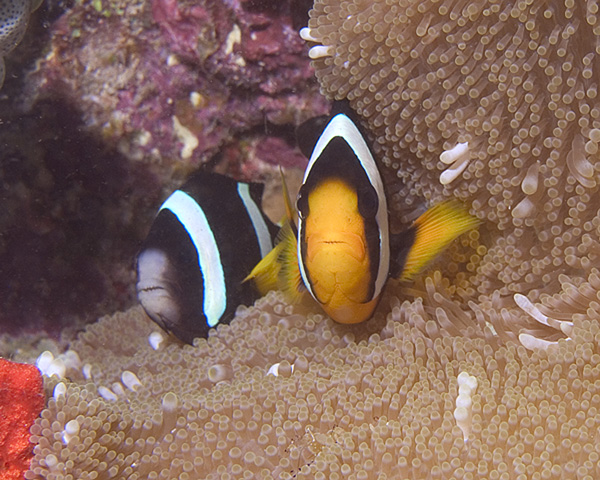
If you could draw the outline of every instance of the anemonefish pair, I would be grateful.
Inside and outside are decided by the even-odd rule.
[[[299,299],[305,287],[333,320],[347,324],[358,323],[371,318],[389,276],[408,281],[453,240],[479,223],[459,202],[444,202],[433,207],[416,220],[405,232],[395,235],[389,233],[387,204],[382,180],[369,147],[349,111],[342,111],[327,119],[320,117],[304,124],[298,131],[300,147],[309,160],[295,208],[291,205],[284,183],[287,217],[280,230],[265,216],[260,208],[263,185],[237,182],[221,175],[201,172],[195,175],[162,204],[137,259],[138,280],[137,289],[138,299],[149,316],[164,329],[191,345],[195,337],[206,337],[210,328],[231,320],[238,305],[252,302],[270,289],[280,289],[293,301]]]
[[[309,160],[296,203],[298,219],[297,232],[294,223],[294,210],[289,206],[288,222],[279,235],[279,242],[271,253],[261,260],[248,277],[253,279],[262,293],[272,289],[282,289],[292,301],[301,294],[303,284],[331,318],[340,323],[351,324],[362,322],[371,317],[379,301],[384,287],[389,277],[410,280],[453,240],[480,223],[457,201],[444,202],[431,208],[420,217],[404,232],[393,236],[389,231],[387,203],[382,180],[372,154],[362,134],[345,106],[336,105],[341,110],[326,121],[322,118],[314,119],[298,129],[298,144]],[[309,133],[323,126],[322,132],[316,136]]]
[[[137,286],[138,299],[147,313],[157,324],[183,341],[192,344],[194,337],[206,337],[210,328],[231,320],[238,305],[252,303],[259,295],[254,286],[243,281],[250,271],[273,247],[273,241],[279,229],[263,213],[260,206],[264,185],[237,182],[222,175],[200,172],[191,177],[184,185],[169,196],[159,210],[137,260],[138,279]]]

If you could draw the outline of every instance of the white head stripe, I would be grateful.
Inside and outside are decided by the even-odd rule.
[[[254,228],[256,235],[258,239],[261,257],[263,257],[272,250],[273,247],[270,234],[267,226],[258,206],[250,196],[249,185],[244,183],[239,183],[237,188],[239,196],[244,204]]]
[[[159,210],[168,209],[174,214],[187,231],[198,254],[198,263],[202,273],[204,282],[204,314],[210,327],[216,326],[226,307],[226,288],[223,269],[221,263],[219,250],[214,236],[206,217],[203,211],[193,198],[181,190],[177,190],[165,201]]]
[[[298,231],[297,252],[297,256],[300,273],[304,284],[313,298],[318,301],[317,297],[314,291],[310,282],[302,260],[302,245],[301,238],[302,240],[303,221],[299,217],[298,224]]]
[[[352,120],[346,114],[338,114],[329,122],[319,138],[312,153],[307,167],[305,173],[303,181],[306,182],[309,173],[316,161],[333,138],[340,137],[346,141],[359,160],[368,177],[370,182],[378,193],[383,192],[383,184],[377,167],[369,149],[362,135]],[[384,195],[379,196],[385,199]]]
[[[352,120],[346,114],[338,114],[331,119],[319,138],[312,153],[302,183],[306,182],[312,168],[333,138],[340,137],[344,139],[357,157],[371,184],[378,194],[378,208],[376,217],[380,232],[380,255],[378,272],[375,284],[374,295],[379,295],[387,279],[390,259],[389,244],[389,232],[387,210],[387,203],[382,180],[372,155],[362,135]],[[306,286],[314,297],[301,257],[301,242],[298,241],[298,260],[302,277]],[[298,238],[301,239],[303,222],[300,218],[298,226]]]

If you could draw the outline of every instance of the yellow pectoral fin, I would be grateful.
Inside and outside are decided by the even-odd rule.
[[[292,229],[292,225],[287,221],[278,234],[278,242],[274,248],[257,264],[244,281],[253,280],[260,294],[264,295],[271,290],[282,290],[290,303],[295,303],[300,300],[304,288],[302,281],[297,259],[297,241]]]
[[[278,261],[280,251],[282,250],[283,245],[279,243],[257,264],[243,282],[253,280],[259,293],[264,296],[269,290],[278,290],[278,280],[281,266]]]
[[[429,209],[415,221],[415,240],[407,255],[405,265],[399,280],[409,281],[418,273],[457,237],[477,226],[480,222],[477,218],[470,215],[467,209],[459,201],[449,200],[436,205]]]
[[[284,227],[285,231],[283,233],[282,239],[278,246],[281,245],[278,256],[278,261],[280,268],[278,275],[278,287],[284,294],[287,300],[291,303],[296,303],[300,301],[305,289],[302,279],[298,262],[297,249],[297,239],[292,230],[291,224],[287,223]]]

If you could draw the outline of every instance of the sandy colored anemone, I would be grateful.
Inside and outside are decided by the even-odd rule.
[[[106,318],[89,327],[72,346],[82,359],[87,378],[77,369],[66,373],[72,380],[47,382],[54,394],[34,428],[35,455],[27,479],[144,478],[185,479],[298,478],[323,479],[440,478],[503,479],[598,478],[600,454],[596,435],[600,428],[600,312],[597,308],[592,319],[575,318],[568,337],[547,350],[530,351],[512,341],[503,346],[491,336],[484,340],[485,322],[472,328],[473,338],[453,334],[433,312],[427,312],[419,302],[390,302],[395,305],[386,320],[379,314],[373,322],[353,327],[337,325],[303,305],[292,307],[283,303],[279,295],[271,294],[253,307],[241,310],[230,326],[219,327],[213,335],[190,348],[165,338],[151,346],[147,338],[156,328],[138,308]]]
[[[348,97],[376,137],[376,149],[388,166],[386,178],[393,210],[405,215],[425,201],[454,196],[469,202],[486,224],[457,241],[433,270],[408,286],[390,285],[373,320],[354,326],[337,325],[320,314],[312,303],[288,306],[278,294],[270,294],[253,307],[241,309],[230,326],[222,326],[191,348],[163,336],[138,308],[106,318],[89,327],[71,347],[83,365],[66,369],[66,379],[47,381],[52,399],[33,429],[36,454],[26,478],[78,479],[91,478],[187,479],[292,478],[323,479],[454,478],[502,480],[600,478],[600,367],[599,176],[600,108],[595,103],[597,8],[595,2],[470,2],[379,0],[332,1],[317,0],[306,37],[316,43],[311,53],[325,93],[338,98]],[[388,172],[398,173],[406,188],[390,180]]]
[[[408,195],[454,195],[473,202],[476,210],[499,226],[555,223],[563,211],[589,202],[589,192],[595,192],[598,181],[597,161],[600,138],[600,108],[596,104],[598,68],[596,45],[600,34],[597,5],[593,2],[471,1],[439,1],[359,0],[341,1],[317,0],[310,21],[309,36],[321,45],[314,63],[324,91],[337,99],[346,98],[367,121],[387,164],[394,165],[408,186]],[[574,211],[567,216],[579,218]]]
[[[324,93],[337,99],[348,98],[373,135],[375,149],[393,175],[397,174],[404,186],[392,186],[396,210],[405,211],[408,206],[455,196],[472,205],[472,212],[487,222],[481,230],[484,237],[468,255],[462,272],[443,270],[447,277],[479,305],[513,308],[515,294],[526,294],[531,301],[541,300],[543,294],[555,295],[561,288],[559,274],[585,281],[600,258],[600,167],[598,147],[600,140],[600,106],[598,99],[600,21],[596,2],[556,1],[507,1],[317,0],[303,37],[312,43],[311,56]],[[387,174],[388,185],[394,183]]]

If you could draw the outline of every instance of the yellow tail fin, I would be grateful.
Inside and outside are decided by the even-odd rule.
[[[480,224],[478,219],[469,214],[468,210],[459,201],[449,200],[436,205],[429,209],[416,220],[413,226],[415,237],[414,242],[407,254],[405,264],[399,280],[406,281],[410,280],[418,273],[456,238]]]

